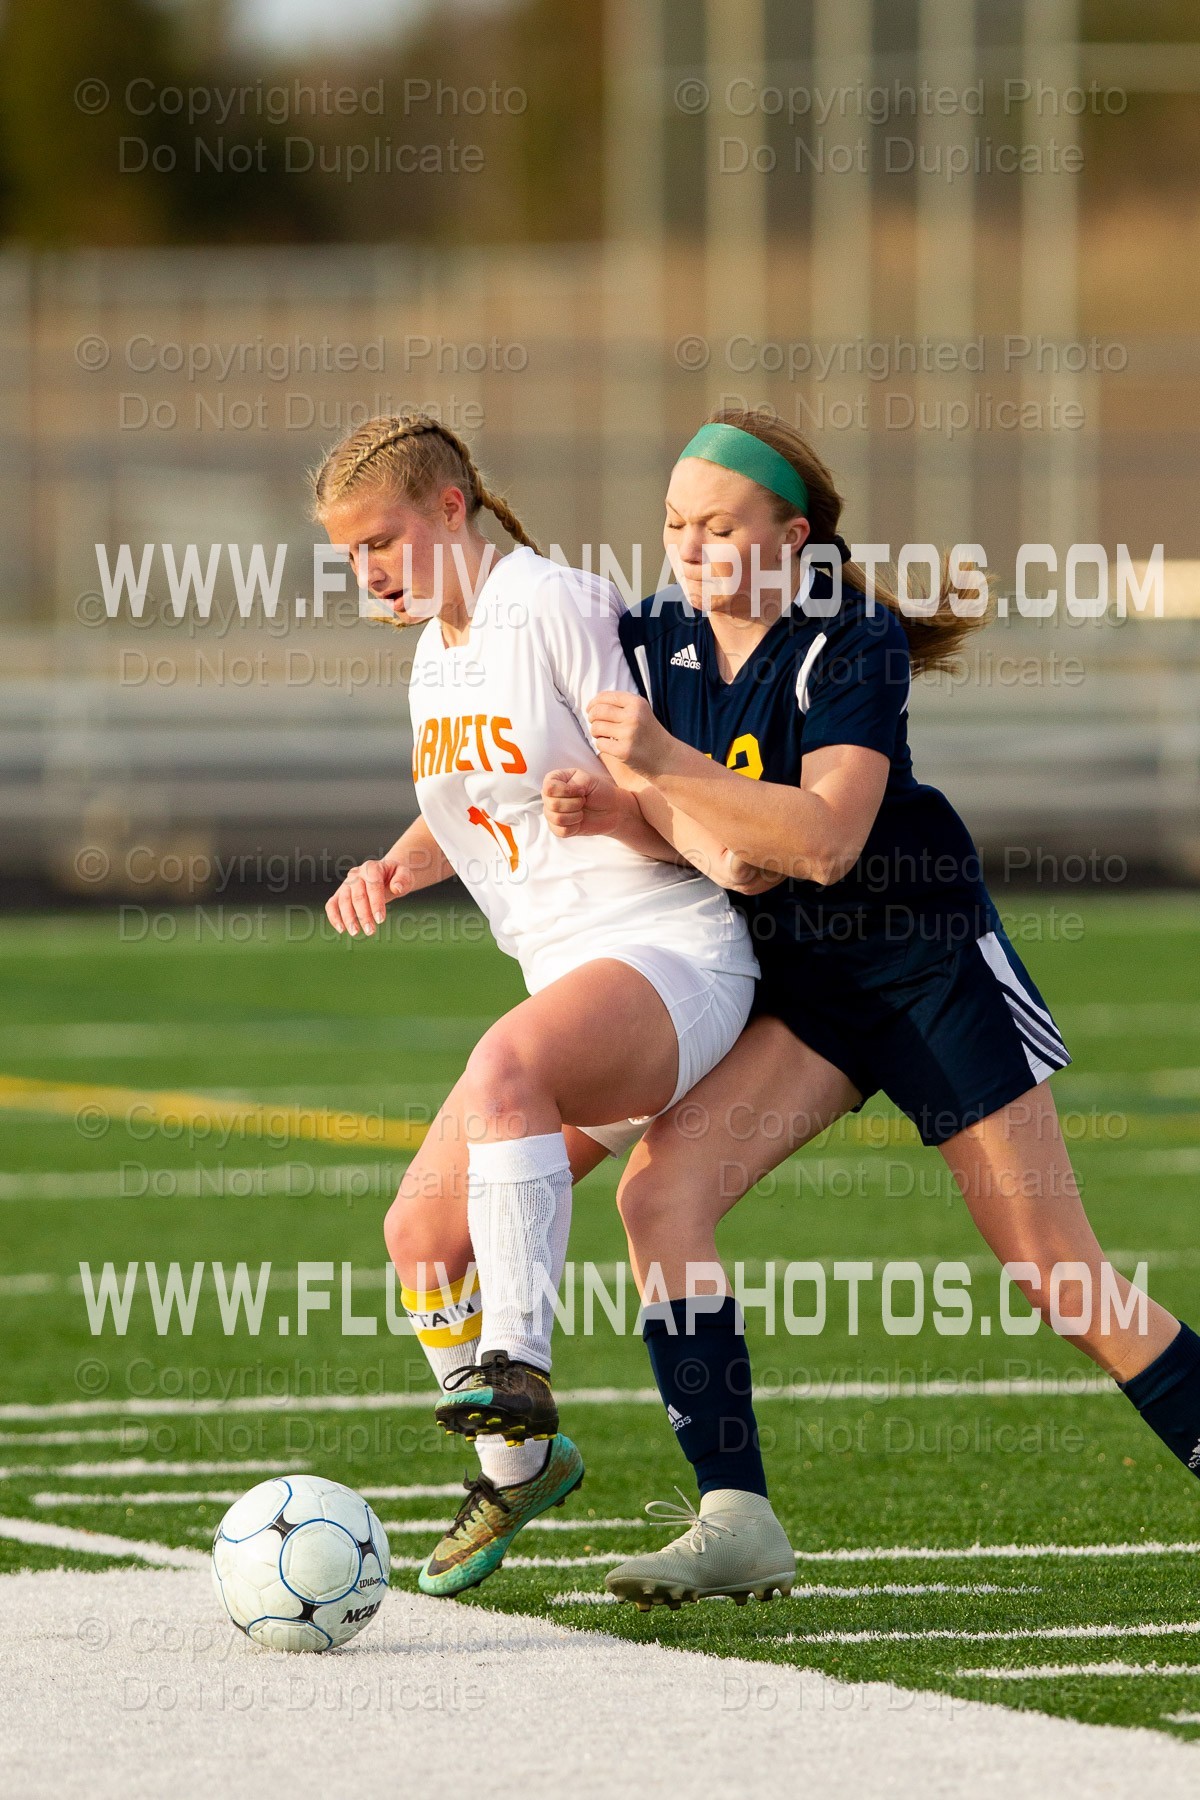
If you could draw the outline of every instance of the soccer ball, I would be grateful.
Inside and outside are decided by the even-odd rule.
[[[383,1527],[367,1502],[353,1490],[332,1480],[306,1475],[291,1475],[260,1482],[231,1506],[218,1527],[212,1547],[213,1584],[232,1622],[257,1644],[283,1652],[324,1651],[354,1637],[380,1609],[387,1588],[391,1554]]]

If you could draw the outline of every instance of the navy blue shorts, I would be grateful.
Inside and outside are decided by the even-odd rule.
[[[1048,1008],[995,917],[990,930],[947,948],[944,932],[931,942],[917,930],[900,943],[870,935],[841,943],[831,938],[756,946],[762,970],[751,1015],[778,1017],[799,1039],[846,1074],[865,1099],[880,1090],[914,1123],[924,1144],[936,1146],[1013,1101],[1071,1060]]]

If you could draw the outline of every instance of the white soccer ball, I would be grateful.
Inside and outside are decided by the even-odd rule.
[[[391,1553],[382,1525],[366,1501],[353,1490],[333,1480],[307,1475],[291,1475],[260,1482],[231,1506],[218,1527],[211,1552],[214,1586],[232,1622],[258,1645],[285,1652],[323,1651],[354,1638],[378,1611],[387,1591]]]

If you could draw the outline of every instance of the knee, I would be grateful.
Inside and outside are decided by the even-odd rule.
[[[484,1035],[470,1057],[458,1086],[464,1110],[469,1120],[493,1122],[499,1119],[516,1128],[515,1135],[526,1135],[519,1124],[538,1088],[537,1073],[529,1057],[510,1032],[501,1027],[495,1027]]]
[[[626,1176],[617,1193],[617,1207],[630,1243],[635,1246],[656,1243],[673,1227],[679,1229],[682,1211],[680,1197],[669,1182],[647,1170]]]
[[[424,1266],[431,1272],[439,1262],[452,1267],[451,1274],[461,1273],[457,1266],[465,1247],[452,1232],[446,1206],[440,1197],[426,1196],[406,1176],[384,1219],[384,1240],[390,1259],[407,1286],[424,1285],[418,1278],[418,1271]],[[469,1238],[465,1248],[469,1256]]]
[[[390,1259],[401,1274],[419,1260],[420,1243],[425,1235],[410,1197],[406,1195],[402,1186],[389,1208],[384,1221],[384,1240]]]

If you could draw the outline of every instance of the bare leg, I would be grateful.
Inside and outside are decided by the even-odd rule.
[[[434,1291],[432,1306],[407,1298],[416,1331],[444,1385],[464,1366],[504,1363],[489,1382],[488,1418],[507,1434],[529,1432],[536,1438],[556,1429],[556,1416],[548,1383],[553,1302],[566,1254],[574,1180],[603,1159],[603,1147],[576,1131],[566,1140],[565,1124],[602,1124],[665,1106],[677,1081],[678,1041],[669,1010],[649,980],[616,959],[599,959],[570,973],[515,1008],[485,1033],[405,1180],[387,1222],[388,1250],[418,1296]],[[482,1415],[475,1388],[463,1385],[438,1416],[465,1430]],[[463,1291],[460,1277],[471,1259],[477,1272],[473,1292]],[[469,1330],[479,1356],[471,1360],[464,1340]],[[496,1382],[512,1387],[502,1401]]]
[[[598,959],[575,970],[521,1003],[489,1029],[474,1050],[456,1090],[470,1141],[501,1141],[556,1132],[565,1124],[598,1125],[657,1112],[669,1103],[678,1075],[678,1040],[667,1006],[648,980],[628,965],[613,959]]]
[[[437,1115],[420,1149],[409,1164],[385,1220],[384,1231],[388,1251],[403,1284],[411,1289],[458,1282],[473,1258],[467,1222],[467,1141],[459,1092],[456,1086]],[[606,1152],[596,1141],[569,1126],[565,1130],[573,1180],[579,1182],[605,1159]]]
[[[670,1298],[687,1297],[688,1268],[720,1270],[714,1232],[719,1221],[761,1178],[857,1103],[861,1096],[843,1073],[795,1038],[779,1020],[763,1018],[750,1025],[726,1057],[677,1106],[657,1120],[632,1153],[617,1195],[639,1291],[644,1291],[649,1270],[657,1263]]]
[[[749,1565],[789,1570],[783,1592],[790,1590],[791,1550],[770,1505],[752,1400],[752,1377],[742,1323],[716,1252],[715,1229],[720,1220],[761,1177],[837,1119],[860,1096],[843,1074],[799,1041],[777,1020],[754,1021],[720,1064],[650,1130],[633,1152],[617,1197],[644,1306],[643,1332],[654,1378],[680,1449],[691,1465],[701,1497],[701,1510],[727,1508],[749,1546],[757,1539],[767,1562]],[[665,1562],[667,1575],[681,1576],[677,1560],[693,1565],[691,1585],[705,1592],[701,1553],[684,1555],[677,1544],[655,1555],[633,1560],[609,1578],[610,1591],[644,1594]],[[683,1304],[699,1296],[698,1310]]]
[[[940,1148],[979,1231],[1002,1264],[1035,1264],[1039,1278],[1016,1281],[1026,1298],[1046,1315],[1053,1265],[1070,1262],[1088,1265],[1093,1303],[1090,1327],[1071,1339],[1105,1371],[1123,1383],[1142,1371],[1172,1342],[1179,1329],[1178,1321],[1154,1300],[1147,1301],[1145,1332],[1139,1331],[1136,1312],[1127,1327],[1110,1318],[1108,1331],[1101,1331],[1100,1274],[1105,1267],[1124,1308],[1131,1285],[1108,1264],[1086,1216],[1049,1087],[1044,1082],[1019,1099],[944,1143]],[[1080,1311],[1081,1282],[1063,1283],[1062,1308],[1068,1315]]]

